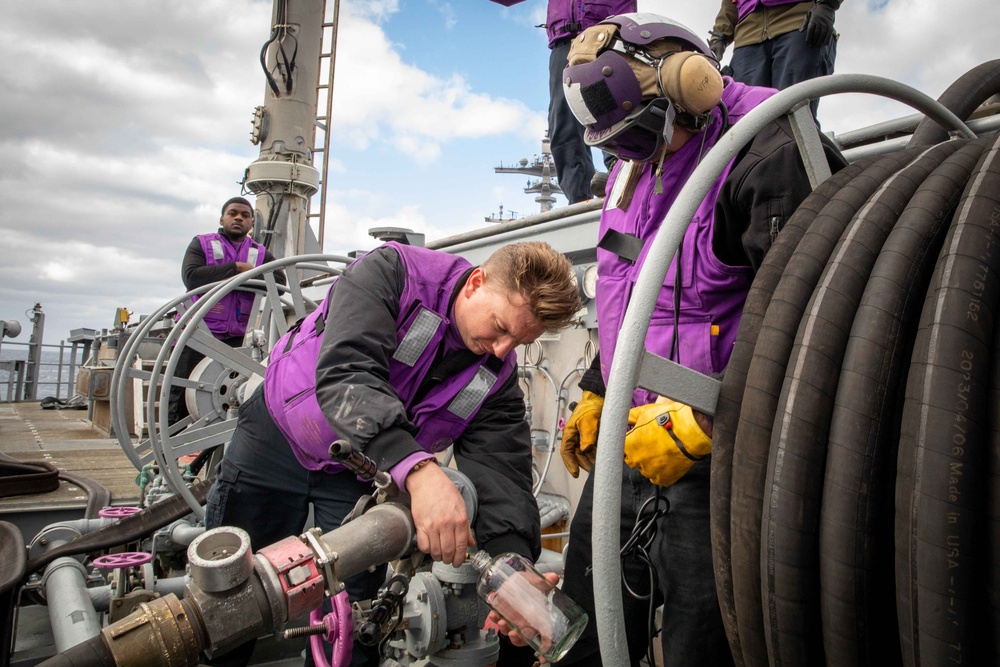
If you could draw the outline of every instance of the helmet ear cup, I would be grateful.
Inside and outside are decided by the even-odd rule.
[[[679,109],[697,116],[708,113],[721,101],[724,84],[715,62],[703,54],[692,51],[682,51],[669,56],[660,63],[660,82],[664,93]]]

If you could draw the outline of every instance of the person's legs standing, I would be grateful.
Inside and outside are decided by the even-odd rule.
[[[771,40],[773,44],[772,63],[773,85],[779,89],[785,89],[797,83],[821,76],[832,74],[834,70],[837,40],[832,36],[827,44],[817,47],[811,47],[806,42],[806,33],[795,30]],[[816,116],[819,100],[812,100],[811,107],[814,117]]]
[[[570,39],[564,39],[553,46],[550,54],[549,71],[550,76],[549,131],[550,150],[554,161],[560,187],[571,203],[589,200],[592,196],[590,186],[595,170],[591,148],[584,142],[584,128],[572,113],[564,96],[562,79],[570,47]]]
[[[190,414],[186,402],[186,388],[173,383],[170,389],[168,405],[168,425],[174,424]],[[174,377],[188,379],[196,366],[205,358],[204,354],[186,345],[181,352],[174,373]],[[228,346],[235,348],[242,347],[244,336],[219,339]]]
[[[711,548],[709,514],[709,480],[710,458],[697,464],[678,482],[663,491],[670,503],[670,510],[659,522],[653,548],[660,589],[664,600],[661,637],[664,667],[720,667],[733,664],[717,598]]]
[[[255,552],[288,536],[300,534],[308,514],[307,473],[298,463],[289,445],[274,423],[265,406],[262,388],[258,388],[240,408],[233,437],[218,468],[217,477],[207,496],[206,527],[211,529],[223,525],[241,528],[250,535],[251,549]],[[245,665],[249,662],[255,643],[253,639],[224,655],[214,657],[209,664],[217,666]]]
[[[362,496],[373,493],[372,483],[358,480],[354,474],[348,471],[332,474],[315,471],[309,473],[309,494],[313,504],[315,524],[325,533],[338,528]],[[348,578],[344,583],[351,602],[375,598],[386,577],[387,567],[383,564],[371,571],[365,571]],[[379,664],[378,647],[367,647],[355,641],[351,661],[351,667],[373,667]],[[314,665],[310,651],[306,661],[307,666]],[[324,602],[324,613],[330,612],[330,603]],[[329,661],[331,647],[327,646],[327,658]]]
[[[168,407],[168,425],[172,425],[189,415],[186,403],[185,394],[186,388],[173,383],[170,388]],[[175,378],[187,379],[197,364],[204,358],[203,354],[190,347],[185,346],[181,352],[174,373]]]
[[[595,667],[602,665],[597,629],[593,585],[593,574],[589,570],[592,564],[593,494],[594,476],[590,475],[586,482],[572,521],[562,590],[588,613],[589,620],[586,630],[566,656],[560,661],[560,665],[577,665]],[[624,544],[631,535],[639,508],[651,494],[652,486],[638,472],[624,466],[622,477],[620,544]],[[636,666],[645,654],[649,639],[648,630],[648,616],[650,601],[636,599],[623,590],[623,608],[631,663]],[[648,570],[636,558],[627,558],[623,564],[630,586],[637,592],[644,593],[649,590]]]
[[[733,71],[733,79],[747,85],[769,87],[776,87],[772,80],[771,58],[772,40],[766,40],[760,43],[735,48],[730,64]]]

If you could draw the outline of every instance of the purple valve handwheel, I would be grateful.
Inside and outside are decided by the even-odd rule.
[[[124,506],[122,507],[105,507],[98,511],[99,518],[113,518],[118,519],[133,515],[141,511],[141,508],[135,507]]]
[[[93,562],[95,566],[101,569],[117,569],[143,565],[152,561],[152,554],[141,552],[123,552],[121,553],[107,555],[96,558]]]
[[[312,611],[310,615],[310,623],[315,624],[322,622],[325,627],[325,632],[322,636],[314,635],[310,637],[310,646],[315,664],[319,667],[347,667],[351,661],[353,650],[353,627],[350,603],[346,591],[342,591],[331,598],[332,606],[332,612],[323,616],[320,608]],[[328,662],[322,644],[322,639],[333,645],[332,660]]]

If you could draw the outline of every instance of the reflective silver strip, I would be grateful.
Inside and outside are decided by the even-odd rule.
[[[218,239],[212,239],[210,242],[213,254],[214,259],[217,261],[224,259],[225,255],[221,243]]]
[[[449,411],[464,420],[469,418],[482,403],[498,379],[498,376],[482,365],[477,371],[475,375],[466,386],[452,401],[448,408]]]
[[[440,315],[423,307],[393,354],[393,359],[408,366],[412,367],[421,356],[438,329],[443,319]]]
[[[251,246],[248,252],[248,257],[247,262],[252,266],[257,266],[257,262],[259,251],[256,246]]]

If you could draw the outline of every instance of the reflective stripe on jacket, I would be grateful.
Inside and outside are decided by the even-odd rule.
[[[252,293],[244,291],[233,291],[218,302],[204,317],[205,323],[217,338],[230,338],[245,335],[254,298]],[[207,265],[218,265],[241,261],[258,267],[265,262],[266,249],[248,236],[237,245],[220,233],[210,233],[197,236],[201,245]],[[199,297],[194,297],[192,301],[197,301]]]

